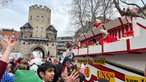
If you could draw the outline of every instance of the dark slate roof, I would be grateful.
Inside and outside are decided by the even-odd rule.
[[[20,29],[25,28],[33,29],[32,28],[32,26],[28,23],[24,24],[21,28],[20,26]]]
[[[45,30],[51,30],[49,31],[57,32],[57,31],[53,25],[51,25]]]

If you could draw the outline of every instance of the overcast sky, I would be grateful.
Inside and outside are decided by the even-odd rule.
[[[7,7],[0,9],[0,28],[14,28],[16,30],[20,31],[20,27],[24,25],[24,24],[28,22],[28,18],[29,6],[36,4],[46,6],[51,9],[51,23],[58,31],[58,36],[66,36],[67,33],[65,29],[66,29],[68,22],[69,18],[68,17],[68,11],[70,8],[71,0],[14,0],[14,2],[10,3]]]
[[[51,24],[57,29],[58,33],[57,35],[60,36],[65,36],[70,35],[67,32],[66,28],[67,28],[69,20],[68,11],[69,9],[70,11],[71,6],[71,4],[70,6],[72,0],[14,0],[12,3],[8,4],[8,6],[4,8],[1,8],[0,11],[0,28],[14,28],[16,30],[20,31],[20,27],[24,25],[24,24],[28,22],[28,18],[29,6],[36,4],[46,6],[51,9]],[[141,2],[137,0],[131,0],[134,1],[138,4],[141,4]]]

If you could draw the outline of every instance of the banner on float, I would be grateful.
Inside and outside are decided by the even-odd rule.
[[[93,64],[97,64],[104,65],[105,63],[105,58],[93,58]]]
[[[106,71],[103,71],[97,70],[97,78],[103,78],[109,81],[110,82],[115,82],[115,73]]]
[[[81,64],[83,63],[84,64],[88,64],[88,59],[78,59],[77,62]]]
[[[146,79],[144,77],[140,77],[136,76],[125,75],[125,82],[146,82]]]

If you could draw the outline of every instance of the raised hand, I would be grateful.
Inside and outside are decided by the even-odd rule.
[[[8,61],[8,57],[9,57],[12,49],[14,45],[14,40],[7,36],[4,36],[2,39],[1,43],[2,47],[2,51],[3,50],[1,53],[3,54],[1,58],[1,60],[7,62]]]
[[[7,47],[8,46],[13,47],[14,45],[14,41],[11,37],[5,36],[2,38],[2,45],[6,46]]]
[[[79,72],[75,70],[73,70],[70,75],[65,78],[65,82],[79,82],[77,81],[78,79],[79,73],[78,75]]]

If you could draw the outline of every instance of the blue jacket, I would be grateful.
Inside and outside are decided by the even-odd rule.
[[[5,71],[4,75],[2,77],[1,82],[14,82],[14,80],[15,76],[11,73],[7,71]]]

